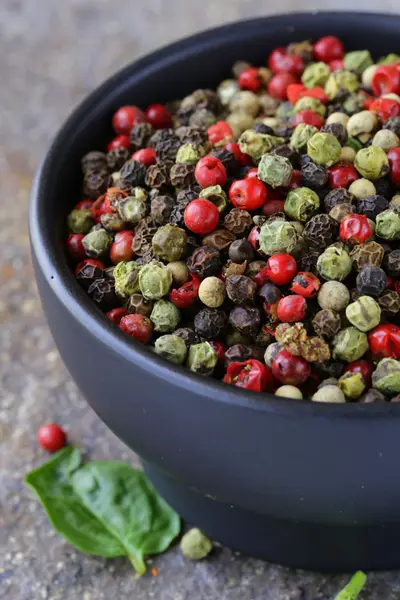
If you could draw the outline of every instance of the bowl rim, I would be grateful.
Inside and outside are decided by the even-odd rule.
[[[292,28],[291,23],[323,16],[327,19],[344,15],[349,19],[367,18],[376,21],[397,18],[400,24],[400,16],[390,13],[343,11],[315,11],[282,14],[237,21],[202,31],[166,45],[138,58],[112,75],[99,85],[74,108],[55,135],[36,173],[31,190],[29,208],[29,231],[32,250],[44,277],[59,301],[87,332],[115,353],[149,373],[189,392],[196,386],[198,393],[208,400],[230,404],[237,407],[271,413],[292,418],[306,417],[343,419],[354,418],[373,418],[400,415],[400,405],[388,403],[365,405],[359,403],[329,404],[303,401],[280,397],[268,392],[258,393],[227,385],[219,380],[201,377],[182,366],[176,366],[150,352],[148,347],[134,343],[98,310],[82,290],[69,268],[65,268],[60,259],[63,249],[58,248],[52,243],[50,233],[44,225],[43,210],[51,176],[52,166],[67,134],[74,132],[77,137],[79,130],[88,114],[116,85],[121,89],[127,85],[128,75],[150,73],[179,58],[180,53],[196,53],[213,44],[219,38],[235,37],[244,25],[248,27],[274,22]]]

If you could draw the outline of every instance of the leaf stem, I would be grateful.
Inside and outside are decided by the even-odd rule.
[[[335,600],[356,600],[359,594],[362,590],[366,582],[367,576],[361,571],[357,571],[350,581],[345,587],[335,598]]]
[[[139,575],[143,575],[146,572],[147,568],[142,556],[138,556],[128,555],[128,557],[135,570]]]

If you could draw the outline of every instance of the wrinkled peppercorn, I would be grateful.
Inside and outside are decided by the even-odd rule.
[[[181,188],[185,188],[190,186],[194,181],[194,174],[195,168],[193,165],[186,163],[181,163],[173,165],[170,171],[170,179],[171,183],[174,187]]]
[[[84,175],[90,171],[100,171],[107,170],[107,155],[102,152],[96,151],[91,151],[84,155],[81,161],[81,168]]]
[[[232,174],[237,168],[237,161],[234,154],[225,148],[216,148],[212,150],[211,155],[217,158],[222,163],[226,170],[227,174]]]
[[[322,165],[318,165],[310,161],[301,168],[301,181],[302,185],[307,187],[314,188],[319,188],[324,187],[328,180],[328,174],[326,168]]]
[[[288,145],[286,143],[281,145],[277,146],[273,149],[271,153],[281,156],[288,159],[292,163],[293,168],[297,168],[299,165],[299,154]]]
[[[252,217],[247,211],[238,208],[233,208],[224,218],[224,227],[238,237],[245,236],[250,230],[253,225]]]
[[[141,122],[136,124],[131,130],[130,135],[130,139],[131,145],[134,151],[144,148],[147,144],[154,131],[153,127],[149,123],[145,122]]]
[[[118,305],[119,302],[115,292],[114,281],[108,278],[104,278],[98,279],[92,282],[88,289],[88,294],[97,305],[103,310],[107,310],[114,307]]]
[[[317,335],[329,337],[333,337],[340,330],[341,324],[341,319],[339,314],[330,309],[323,309],[315,314],[312,323],[314,329]]]
[[[207,135],[206,131],[200,128],[187,126],[181,126],[175,130],[175,134],[179,139],[182,145],[187,143],[191,143],[195,146],[204,146],[207,142]]]
[[[341,223],[344,218],[350,214],[355,212],[355,208],[353,205],[346,203],[342,203],[336,205],[330,210],[329,215],[332,219],[338,223]]]
[[[105,193],[110,184],[111,180],[108,170],[109,169],[103,168],[95,170],[89,170],[85,172],[83,183],[83,195],[90,199],[95,200],[100,196]]]
[[[235,344],[227,349],[224,356],[224,363],[227,368],[229,364],[233,362],[243,362],[249,359],[254,358],[253,349],[249,346],[242,344]]]
[[[322,214],[318,214],[311,218],[306,225],[302,235],[309,246],[313,248],[324,248],[335,240],[337,236],[337,223],[327,215],[323,213]]]
[[[135,230],[134,238],[132,248],[135,254],[139,256],[144,256],[151,251],[151,245],[152,239],[157,230],[157,228],[151,218],[147,217],[141,221]]]
[[[122,168],[119,173],[119,185],[124,191],[130,192],[133,187],[137,186],[141,186],[145,183],[146,171],[147,170],[145,165],[138,161],[132,160],[126,162]]]
[[[221,265],[220,254],[218,250],[210,246],[202,246],[197,248],[189,258],[187,262],[188,267],[191,272],[197,274],[199,277],[204,278],[213,275],[218,272]]]
[[[396,277],[400,277],[400,249],[397,249],[390,252],[385,259],[385,266],[389,274],[390,275]]]
[[[128,299],[126,303],[126,308],[129,314],[140,314],[144,316],[149,317],[152,311],[154,304],[152,300],[145,299],[140,293],[133,293]]]
[[[107,155],[107,166],[111,172],[116,171],[121,169],[130,156],[130,153],[128,149],[121,147],[115,148],[109,151]]]
[[[335,123],[325,124],[320,130],[321,132],[330,134],[337,138],[337,139],[343,147],[346,143],[348,138],[348,134],[346,129],[343,124],[337,122],[333,122]]]
[[[208,340],[214,339],[220,337],[226,327],[226,315],[222,310],[213,308],[206,308],[199,311],[194,318],[194,325],[196,333],[201,337]]]
[[[356,282],[357,286],[356,289],[358,294],[362,296],[365,295],[374,297],[378,296],[386,289],[387,283],[387,277],[385,271],[378,267],[364,267],[358,274]]]
[[[76,268],[75,274],[77,279],[84,289],[88,290],[90,286],[95,280],[102,279],[104,276],[104,272],[102,268],[98,265],[88,261],[84,261],[84,262]]]
[[[316,273],[317,271],[316,266],[320,253],[318,250],[310,249],[310,251],[303,254],[298,260],[298,270],[302,272],[310,272]]]
[[[158,160],[155,164],[151,165],[147,170],[145,178],[145,182],[147,186],[160,189],[170,184],[170,179],[169,174],[172,163],[167,161],[162,161]]]
[[[356,207],[357,214],[362,214],[366,216],[371,220],[375,220],[378,214],[387,209],[389,205],[388,200],[384,196],[378,195],[371,196],[367,196],[359,200]]]
[[[362,270],[365,267],[380,267],[384,256],[384,249],[381,244],[374,241],[361,244],[355,246],[350,253],[353,263],[358,271]]]
[[[324,200],[324,205],[327,212],[331,211],[334,206],[341,204],[350,204],[350,205],[354,202],[355,198],[347,189],[343,188],[337,188],[330,191],[327,195]]]
[[[242,275],[231,275],[226,280],[226,291],[229,298],[234,304],[242,305],[245,304],[253,304],[257,288],[256,282],[249,277]]]
[[[194,345],[199,344],[201,340],[198,334],[192,328],[188,327],[184,327],[177,329],[173,332],[175,336],[181,338],[185,343],[187,347]]]
[[[259,328],[261,320],[259,309],[246,307],[237,306],[229,313],[229,324],[231,325],[241,333],[245,335],[254,336],[257,332]]]
[[[400,296],[396,291],[392,290],[385,290],[377,299],[378,303],[383,312],[387,314],[388,317],[393,317],[397,315],[400,310]]]
[[[235,237],[232,233],[225,229],[217,229],[203,238],[202,243],[204,245],[210,246],[220,251],[226,250],[235,239]]]
[[[173,209],[176,204],[175,200],[171,196],[163,195],[159,195],[154,198],[151,201],[150,215],[156,225],[163,225],[167,223],[169,219]]]

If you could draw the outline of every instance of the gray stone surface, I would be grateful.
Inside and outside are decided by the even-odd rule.
[[[1,470],[0,501],[0,544],[5,550],[0,559],[0,597],[15,600],[61,599],[66,600],[156,599],[165,600],[319,600],[331,598],[346,580],[345,576],[327,577],[317,574],[294,571],[238,556],[228,550],[217,547],[210,560],[195,565],[184,560],[176,549],[155,560],[159,575],[136,579],[127,560],[104,560],[79,554],[52,531],[39,505],[22,483],[23,474],[46,458],[35,442],[35,432],[40,424],[52,420],[65,425],[71,441],[96,458],[120,458],[135,463],[137,459],[103,425],[82,399],[60,360],[45,323],[36,292],[30,264],[26,220],[29,189],[35,168],[51,137],[72,108],[89,91],[117,68],[155,47],[194,31],[226,21],[272,12],[262,0],[203,1],[196,3],[173,0],[136,0],[132,2],[121,0],[2,0],[0,4],[0,394],[0,466]],[[372,574],[362,600],[400,600],[400,574]],[[281,12],[298,6],[295,0],[283,0],[278,4]],[[399,0],[380,2],[380,8],[395,11]],[[302,0],[302,9],[316,9],[320,3],[311,0]],[[336,8],[349,8],[348,0],[331,1]],[[375,9],[375,2],[371,0],[363,3],[363,8]]]

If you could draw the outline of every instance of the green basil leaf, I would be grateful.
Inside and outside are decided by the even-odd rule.
[[[85,506],[121,544],[137,572],[142,575],[146,570],[144,556],[148,554],[157,554],[163,552],[179,534],[181,525],[179,516],[156,492],[144,473],[118,461],[98,461],[89,463],[73,473],[71,480],[73,488]]]
[[[366,575],[362,571],[358,571],[351,579],[349,583],[343,589],[335,598],[335,600],[356,600],[364,587],[367,579]]]
[[[82,552],[108,557],[113,557],[125,555],[126,551],[120,543],[104,526],[97,518],[88,511],[74,491],[70,483],[70,476],[79,467],[81,460],[81,453],[70,445],[57,453],[46,463],[29,473],[25,478],[25,482],[36,494],[44,508],[52,525],[60,535]]]

